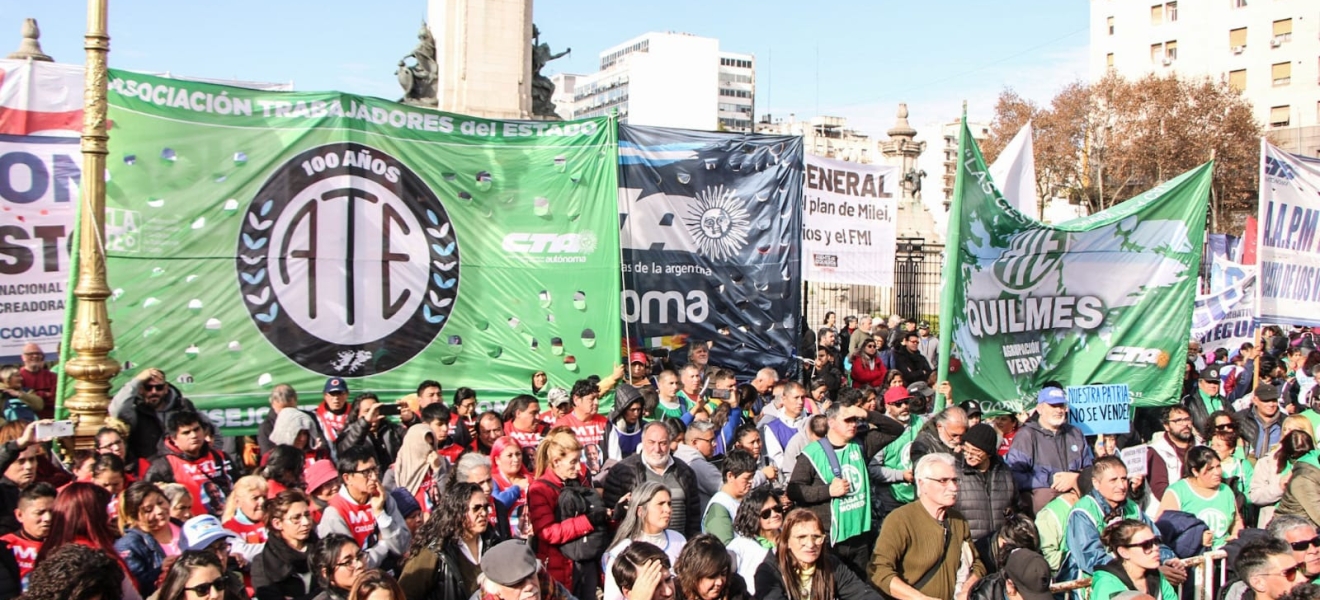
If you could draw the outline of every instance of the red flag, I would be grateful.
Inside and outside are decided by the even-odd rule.
[[[1242,264],[1256,264],[1257,238],[1257,232],[1258,222],[1256,216],[1249,216],[1246,220],[1243,242]]]

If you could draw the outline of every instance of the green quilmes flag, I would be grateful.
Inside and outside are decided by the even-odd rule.
[[[254,430],[275,384],[291,383],[305,406],[319,401],[326,378],[345,377],[351,392],[372,391],[389,401],[413,391],[422,380],[437,379],[448,393],[461,385],[476,389],[480,409],[501,407],[512,395],[529,392],[532,372],[544,370],[552,386],[566,386],[590,374],[608,375],[618,360],[620,343],[616,128],[606,118],[569,122],[505,122],[466,117],[340,93],[271,93],[114,71],[110,75],[111,131],[106,236],[116,359],[127,367],[120,383],[143,367],[162,367],[173,384],[231,433]]]
[[[1059,225],[1044,225],[1011,208],[990,179],[982,155],[964,126],[948,232],[940,324],[949,323],[942,338],[940,376],[952,383],[955,399],[988,400],[995,411],[1016,410],[1032,404],[1043,383],[1053,380],[1067,386],[1099,383],[1128,384],[1134,405],[1147,406],[1175,403],[1180,393],[1203,241],[1212,166],[1210,162],[1104,211]]]

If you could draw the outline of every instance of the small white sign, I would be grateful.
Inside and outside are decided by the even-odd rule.
[[[1121,450],[1121,457],[1127,468],[1129,478],[1140,476],[1145,476],[1147,473],[1147,464],[1146,460],[1148,447],[1145,444]]]

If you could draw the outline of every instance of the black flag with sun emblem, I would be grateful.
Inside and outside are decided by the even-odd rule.
[[[644,348],[677,348],[690,341],[711,342],[710,364],[733,369],[741,377],[751,377],[760,367],[774,367],[782,376],[795,371],[794,358],[799,327],[803,152],[800,137],[719,133],[622,125],[619,131],[619,202],[624,288],[621,307],[630,346]]]

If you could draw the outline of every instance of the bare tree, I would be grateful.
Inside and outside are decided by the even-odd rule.
[[[1009,89],[1000,94],[985,151],[991,161],[1029,118],[1033,122],[1038,191],[1043,198],[1060,196],[1085,206],[1092,212],[1107,208],[1214,158],[1215,164],[1212,198],[1212,228],[1229,212],[1255,211],[1261,126],[1252,117],[1251,105],[1238,92],[1222,81],[1150,76],[1137,80],[1128,80],[1112,75],[1093,83],[1073,82],[1061,89],[1047,107],[1039,107]]]

